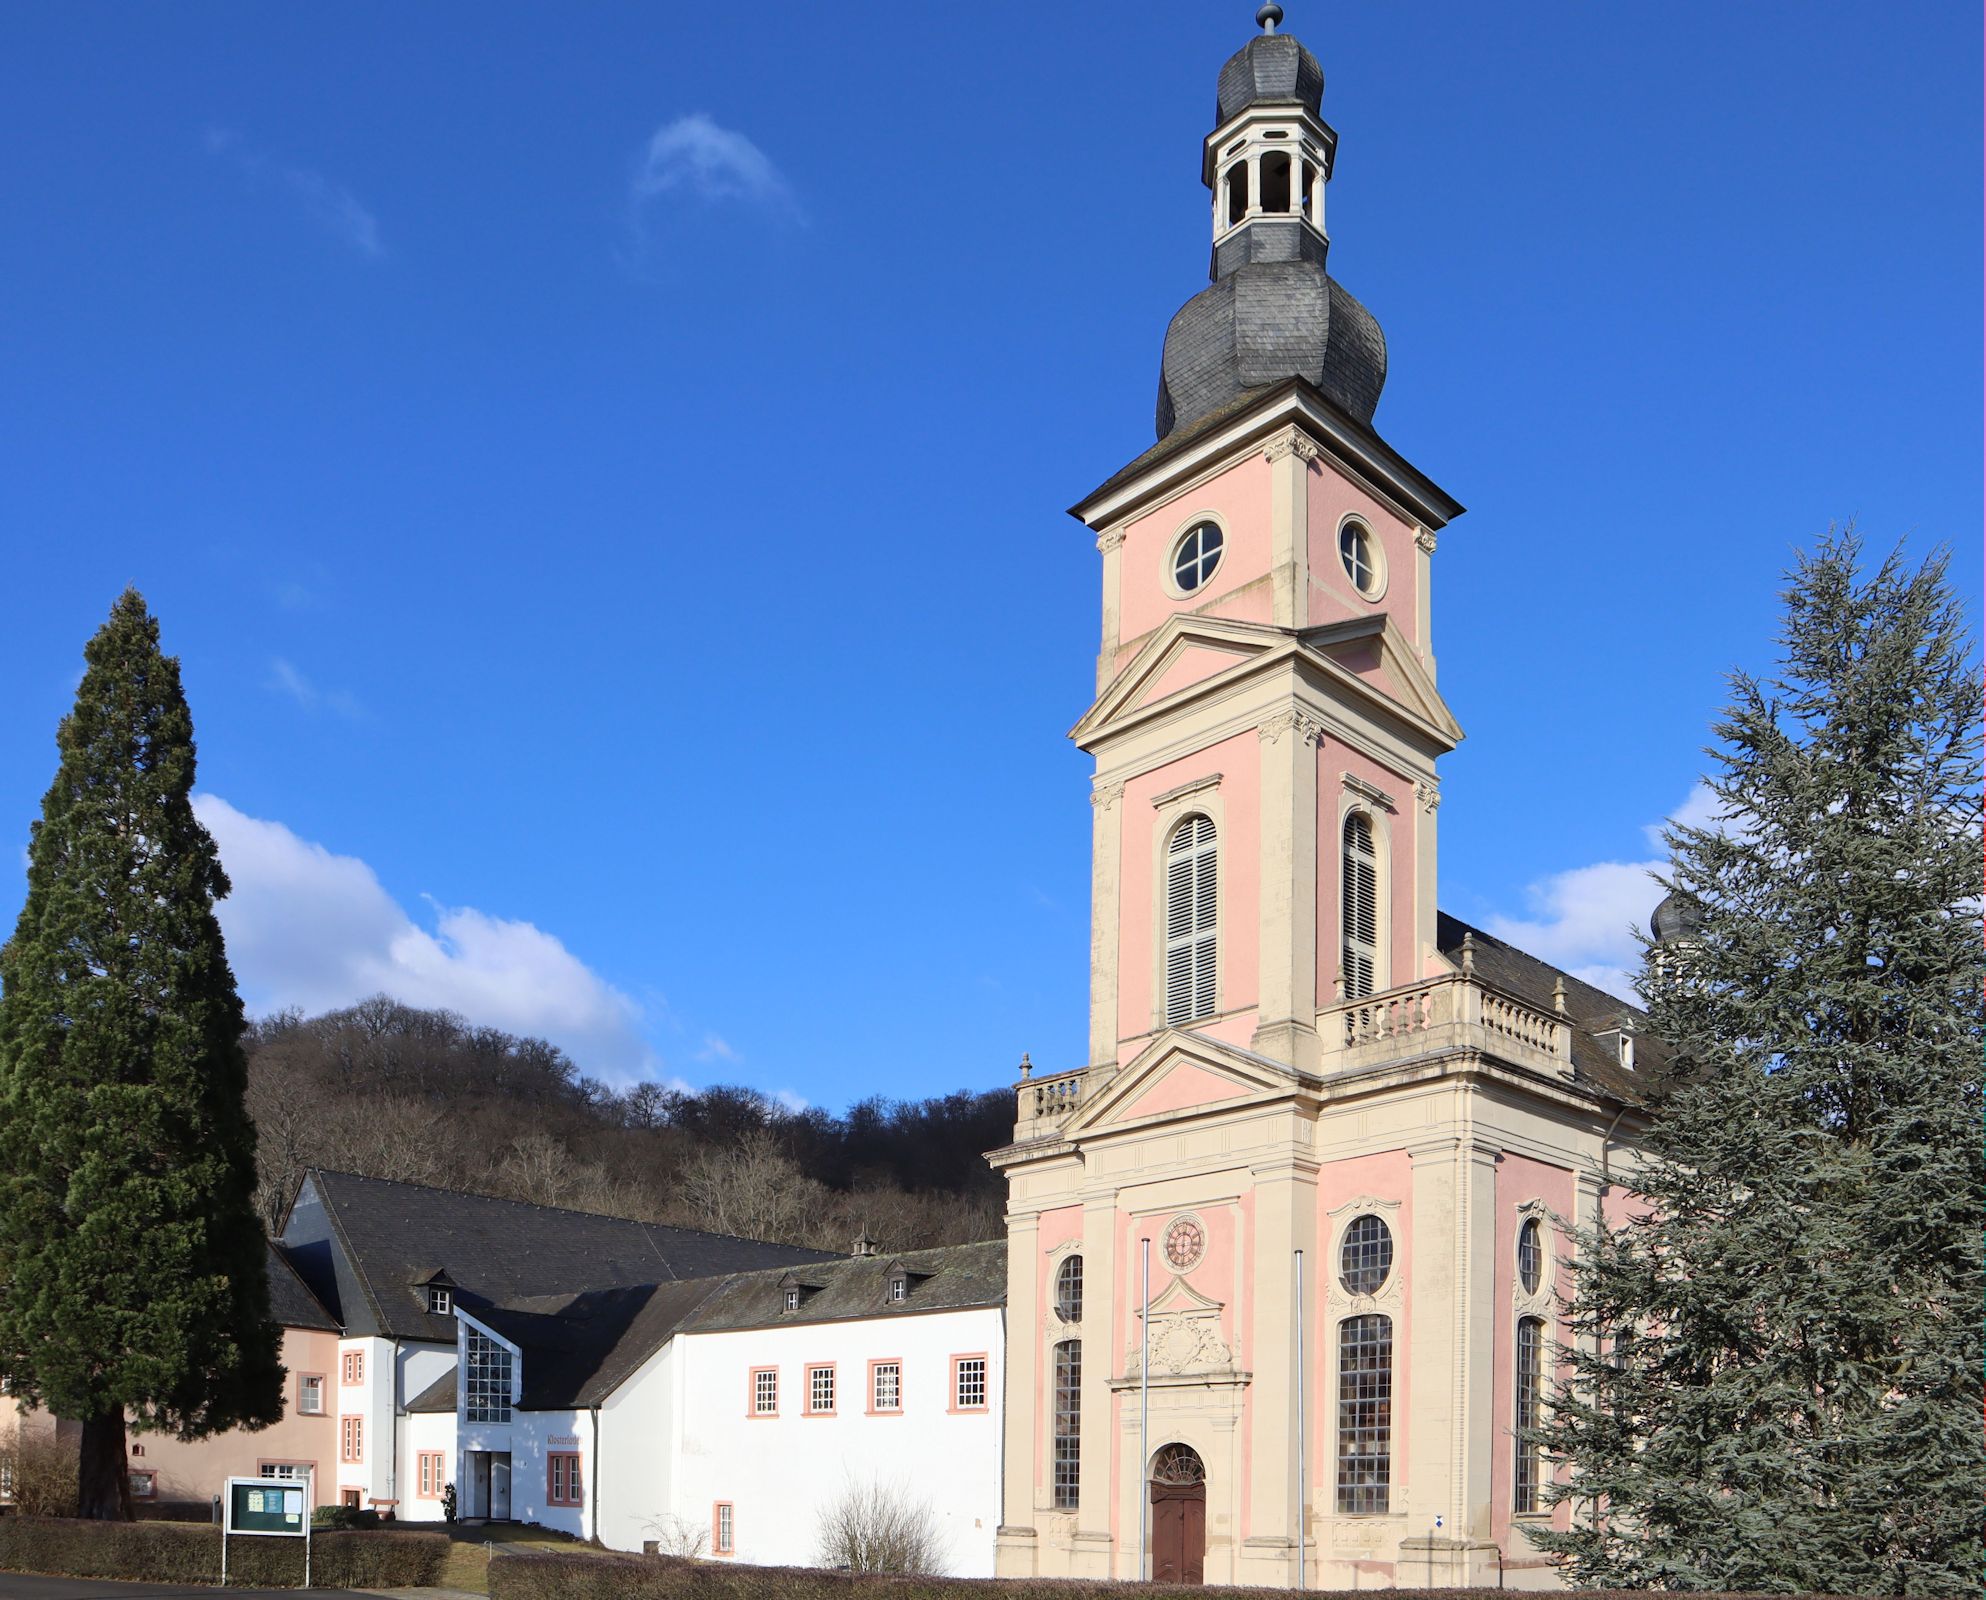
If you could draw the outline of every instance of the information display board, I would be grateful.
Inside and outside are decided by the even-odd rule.
[[[230,1479],[229,1529],[232,1533],[306,1536],[305,1518],[306,1514],[304,1485],[296,1482],[263,1480]]]
[[[227,1477],[223,1505],[221,1585],[227,1586],[228,1542],[231,1536],[297,1537],[304,1539],[304,1588],[310,1587],[311,1525],[311,1480]]]

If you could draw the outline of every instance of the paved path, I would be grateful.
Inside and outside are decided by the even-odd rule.
[[[318,1589],[309,1590],[229,1588],[223,1591],[213,1586],[130,1582],[0,1572],[0,1600],[128,1600],[213,1600],[222,1594],[248,1600],[294,1600],[303,1593],[315,1600],[366,1600],[358,1591]]]

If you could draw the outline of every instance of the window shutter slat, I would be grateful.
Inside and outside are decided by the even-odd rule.
[[[1218,887],[1217,835],[1211,819],[1197,812],[1178,823],[1167,843],[1164,916],[1165,960],[1164,1016],[1169,1025],[1212,1015],[1216,1006]]]

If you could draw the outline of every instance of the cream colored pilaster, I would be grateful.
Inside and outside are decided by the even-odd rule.
[[[1321,725],[1303,712],[1290,708],[1272,714],[1258,729],[1261,758],[1259,982],[1257,1025],[1250,1044],[1257,1053],[1306,1069],[1315,1069],[1320,1059],[1316,1028],[1317,745],[1322,736]]]
[[[1416,945],[1420,966],[1413,979],[1433,974],[1438,969],[1437,856],[1437,814],[1440,802],[1439,781],[1431,776],[1415,783],[1412,817],[1415,867],[1414,920]]]
[[[1280,627],[1299,628],[1307,626],[1308,482],[1311,466],[1319,454],[1317,444],[1293,427],[1270,441],[1264,452],[1271,469],[1270,524],[1272,595],[1272,621]]]
[[[1303,1249],[1307,1266],[1316,1264],[1317,1164],[1299,1157],[1251,1168],[1255,1206],[1253,1251],[1249,1262],[1252,1314],[1248,1331],[1247,1364],[1253,1375],[1250,1388],[1249,1515],[1243,1534],[1240,1582],[1285,1585],[1293,1581],[1297,1528],[1298,1437],[1295,1422],[1295,1334],[1294,1251]]]
[[[1416,642],[1431,682],[1436,676],[1436,663],[1432,643],[1431,618],[1431,564],[1436,545],[1436,537],[1432,530],[1421,526],[1415,533],[1417,594]]]
[[[1114,662],[1120,641],[1122,547],[1125,535],[1121,527],[1106,531],[1098,536],[1097,547],[1103,558],[1102,585],[1101,648],[1097,663],[1096,684],[1099,697],[1114,677]]]
[[[1075,1538],[1091,1542],[1091,1554],[1105,1563],[1084,1576],[1109,1576],[1110,1500],[1114,1473],[1124,1467],[1113,1460],[1118,1444],[1112,1424],[1113,1393],[1107,1380],[1121,1369],[1118,1330],[1125,1321],[1116,1298],[1119,1274],[1115,1259],[1117,1204],[1114,1190],[1089,1195],[1084,1200],[1082,1245],[1084,1261],[1083,1356],[1080,1433],[1081,1469]]]
[[[1038,1290],[1040,1272],[1038,1222],[1036,1214],[1008,1214],[1004,1445],[1001,1522],[996,1537],[998,1572],[1010,1576],[1031,1576],[1036,1569],[1035,1484],[1047,1446],[1037,1433],[1037,1421],[1044,1413],[1042,1312]]]
[[[1118,992],[1121,933],[1120,923],[1123,783],[1099,784],[1093,788],[1092,933],[1090,952],[1090,987],[1091,1007],[1088,1064],[1094,1067],[1115,1066],[1118,1060]]]
[[[1454,1405],[1466,1425],[1457,1428],[1456,1513],[1450,1525],[1461,1535],[1480,1542],[1491,1539],[1492,1466],[1498,1439],[1508,1436],[1493,1414],[1494,1371],[1498,1310],[1494,1297],[1495,1263],[1496,1150],[1466,1138],[1456,1153],[1456,1180],[1462,1205],[1456,1236],[1454,1278],[1458,1290],[1461,1358],[1453,1374]]]

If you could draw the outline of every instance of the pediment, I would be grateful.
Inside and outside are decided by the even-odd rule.
[[[1268,625],[1201,616],[1175,615],[1159,626],[1069,733],[1079,745],[1120,717],[1140,711],[1183,690],[1256,663],[1274,651],[1287,653],[1293,641],[1285,630]]]
[[[1201,1035],[1167,1029],[1126,1065],[1104,1090],[1077,1111],[1063,1130],[1063,1138],[1073,1138],[1157,1115],[1247,1102],[1261,1096],[1288,1092],[1298,1077],[1290,1067]]]
[[[1385,614],[1304,630],[1299,637],[1307,654],[1349,674],[1373,692],[1410,713],[1413,718],[1435,729],[1452,746],[1464,737],[1463,730],[1440,695],[1430,674],[1396,623]]]

